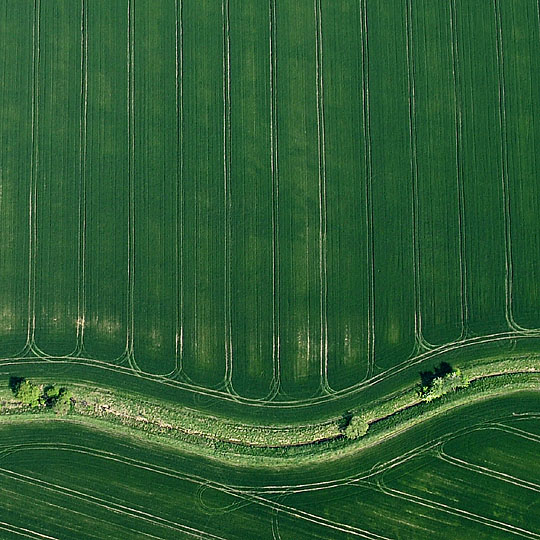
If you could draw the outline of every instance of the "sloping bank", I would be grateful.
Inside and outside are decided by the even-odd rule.
[[[345,411],[343,416],[312,425],[274,426],[261,426],[231,422],[216,416],[205,415],[193,409],[147,400],[141,396],[81,385],[75,382],[61,381],[73,394],[69,411],[59,411],[45,405],[33,407],[22,405],[6,384],[0,388],[0,422],[57,421],[78,423],[94,429],[133,437],[216,459],[246,463],[281,465],[295,465],[316,459],[330,459],[356,451],[398,434],[423,421],[465,404],[523,390],[540,390],[540,361],[536,354],[489,363],[489,370],[478,367],[463,371],[462,378],[467,381],[466,387],[455,389],[430,401],[418,396],[417,387],[406,388],[359,410]],[[46,385],[52,381],[36,381],[35,384]],[[361,427],[350,430],[355,425]]]

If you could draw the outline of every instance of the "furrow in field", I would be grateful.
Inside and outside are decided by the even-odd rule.
[[[420,293],[420,257],[418,241],[418,224],[419,216],[418,187],[417,125],[416,92],[416,67],[414,55],[415,51],[415,45],[413,31],[413,21],[411,0],[406,0],[405,10],[406,30],[407,78],[409,101],[409,141],[411,186],[411,213],[413,222],[412,231],[414,286],[414,311],[415,355],[430,348],[430,344],[424,338],[422,332],[422,297]]]
[[[509,474],[501,473],[488,467],[479,466],[468,461],[459,459],[441,452],[440,459],[457,467],[473,472],[491,477],[534,492],[540,493],[540,485]]]
[[[452,0],[449,7],[449,25],[451,45],[452,73],[452,97],[454,104],[455,116],[456,178],[458,197],[458,221],[459,245],[460,289],[462,329],[461,339],[466,339],[468,335],[469,307],[467,286],[468,280],[466,258],[466,235],[464,209],[465,204],[464,193],[463,166],[463,127],[462,120],[463,116],[462,105],[459,65],[459,50],[460,44],[457,37],[456,24],[457,15],[456,6],[456,0]]]
[[[41,22],[38,101],[39,109],[39,130],[36,143],[39,149],[39,161],[36,165],[36,219],[37,233],[35,278],[36,294],[35,315],[36,319],[35,340],[38,348],[51,355],[67,355],[76,348],[78,305],[78,276],[79,220],[78,207],[79,201],[81,96],[81,3],[53,0],[41,3]]]
[[[33,2],[15,3],[4,0],[0,2],[0,89],[0,291],[0,355],[17,355],[26,345],[30,320],[31,294],[29,269],[30,263],[29,251],[32,247],[30,236],[32,228],[32,182],[34,153],[33,144],[36,128],[34,124],[37,54],[39,36],[35,28],[35,19],[38,15],[34,10]],[[17,28],[16,33],[11,30]]]
[[[279,187],[280,195],[279,220],[279,282],[281,386],[285,394],[291,397],[307,397],[319,391],[320,384],[321,348],[321,330],[320,221],[317,94],[318,84],[316,66],[317,49],[315,12],[312,4],[301,2],[278,2],[276,8],[276,47],[277,61],[276,86],[279,98],[277,121],[279,132],[278,150],[280,158]]]
[[[57,537],[42,534],[36,531],[29,529],[25,527],[21,527],[13,524],[2,521],[0,521],[0,527],[4,532],[8,532],[20,537],[30,538],[39,540],[40,539],[44,539],[57,540]]]
[[[56,508],[83,516],[93,521],[101,522],[102,526],[114,521],[111,515],[120,515],[124,518],[120,523],[124,521],[135,527],[139,527],[139,530],[127,527],[133,532],[138,531],[141,535],[159,538],[147,534],[140,530],[145,528],[145,522],[161,533],[174,530],[174,534],[182,533],[191,537],[220,540],[222,537],[187,525],[178,521],[169,520],[136,507],[130,506],[57,484],[45,481],[35,477],[2,468],[0,471],[0,475],[10,479],[13,483],[24,485],[29,492],[39,491],[50,495],[50,501],[56,501],[64,504],[54,504]],[[83,502],[86,513],[79,512],[73,508],[81,507],[79,501]]]
[[[523,503],[532,495],[528,485],[503,481],[503,477],[487,475],[481,468],[471,468],[459,467],[449,459],[445,459],[443,455],[423,455],[399,468],[383,473],[377,483],[384,493],[432,510],[457,517],[464,527],[468,523],[477,523],[489,528],[482,533],[487,538],[494,534],[493,529],[528,538],[540,538],[537,531],[538,521]]]
[[[336,389],[342,389],[363,380],[368,370],[369,257],[367,189],[368,181],[366,126],[364,65],[365,41],[362,12],[356,5],[324,0],[321,4],[322,47],[324,47],[324,61],[320,67],[320,102],[324,96],[324,123],[320,121],[324,145],[319,151],[324,160],[321,171],[325,174],[324,191],[326,197],[323,215],[325,219],[322,234],[324,238],[326,286],[327,336],[324,332],[327,357],[329,386]],[[322,94],[322,81],[324,81],[324,94]]]
[[[223,64],[223,172],[224,185],[223,189],[224,223],[223,229],[224,237],[224,266],[225,274],[224,279],[225,283],[224,290],[224,331],[225,341],[224,345],[225,363],[224,385],[227,390],[235,393],[231,386],[232,380],[233,358],[232,327],[231,283],[231,163],[231,65],[230,56],[231,52],[230,37],[230,0],[222,0]]]
[[[322,31],[322,12],[320,0],[314,0],[316,43],[317,111],[318,169],[319,201],[319,270],[320,296],[319,300],[320,306],[320,387],[323,392],[332,392],[328,382],[328,281],[327,272],[328,260],[327,239],[327,191],[326,168],[326,142],[324,86],[325,79],[323,51],[324,51]]]
[[[409,115],[409,78],[407,56],[406,2],[402,0],[390,3],[380,0],[375,0],[367,5],[367,23],[369,27],[369,100],[371,144],[373,224],[374,259],[375,271],[374,287],[375,361],[376,367],[384,370],[396,363],[396,358],[406,358],[413,352],[415,341],[415,314],[412,191]]]
[[[183,162],[182,189],[184,205],[184,254],[183,258],[184,288],[183,317],[184,323],[183,368],[186,375],[193,381],[201,385],[213,387],[223,382],[226,368],[225,354],[227,317],[225,313],[226,269],[224,238],[226,219],[224,200],[224,127],[223,12],[221,2],[204,0],[196,3],[183,3]]]
[[[176,142],[176,175],[177,179],[176,198],[177,217],[175,224],[175,268],[176,306],[176,324],[175,347],[176,368],[179,373],[182,369],[184,313],[183,307],[185,290],[184,285],[184,214],[183,169],[183,10],[183,0],[175,0],[175,78],[177,129]]]
[[[176,367],[176,323],[177,297],[175,271],[177,205],[176,191],[178,187],[177,173],[176,46],[176,6],[174,0],[165,0],[157,10],[148,2],[135,2],[133,8],[133,81],[134,151],[133,174],[134,265],[133,272],[133,348],[137,367],[146,372],[163,375],[172,373]]]
[[[540,96],[537,90],[540,85],[540,58],[538,51],[540,44],[540,28],[538,24],[539,11],[534,2],[526,0],[498,0],[497,5],[499,12],[501,59],[504,76],[504,145],[507,171],[506,182],[507,193],[506,218],[508,226],[508,254],[510,269],[508,299],[512,320],[518,328],[535,329],[540,327],[538,307],[540,303],[540,267],[534,254],[540,253],[540,227],[538,221],[538,209],[540,205],[540,184],[538,180],[540,169],[540,122],[537,115],[540,110]]]
[[[452,48],[450,4],[419,0],[411,3],[411,36],[410,51],[414,80],[414,121],[413,138],[415,145],[416,207],[418,293],[422,338],[431,344],[438,345],[454,341],[462,335],[462,319],[459,213],[458,164],[456,159],[458,140],[456,136],[456,105],[454,97]]]
[[[434,502],[429,492],[425,493],[430,497],[421,497],[413,495],[409,493],[393,489],[381,488],[382,492],[388,495],[414,504],[437,513],[447,514],[459,518],[459,526],[464,527],[466,522],[468,530],[470,526],[467,522],[472,522],[492,530],[501,531],[516,536],[533,540],[534,539],[540,538],[540,535],[524,527],[517,527],[510,523],[497,519],[488,518],[484,515],[459,508],[451,504],[447,504]],[[484,536],[487,538],[492,538],[493,531],[490,531],[488,536],[484,530]]]
[[[467,277],[468,325],[472,336],[508,330],[505,306],[505,231],[501,165],[502,161],[500,140],[501,132],[499,116],[500,99],[496,20],[493,3],[481,3],[469,0],[456,0],[456,38],[459,45],[456,59],[462,116],[462,150],[461,157],[463,176],[464,210],[464,220],[467,233],[465,248]]]
[[[80,36],[81,58],[81,77],[80,81],[81,95],[79,150],[80,155],[79,162],[79,188],[78,213],[79,227],[78,234],[79,238],[78,255],[77,325],[77,354],[83,353],[84,345],[84,340],[86,305],[85,283],[86,279],[86,210],[86,172],[87,150],[87,124],[88,102],[88,72],[87,68],[88,52],[88,24],[86,0],[81,0],[81,23]]]
[[[230,0],[230,62],[230,155],[231,243],[230,247],[232,267],[230,276],[232,293],[230,299],[232,310],[232,348],[234,352],[232,379],[234,390],[243,396],[261,398],[269,394],[274,377],[273,352],[273,227],[272,145],[271,141],[272,119],[269,114],[272,99],[268,74],[270,36],[269,11],[260,9],[259,5],[241,0]]]
[[[477,472],[486,473],[505,481],[513,481],[528,489],[540,490],[540,465],[537,458],[540,441],[539,436],[507,425],[490,425],[485,429],[471,431],[445,443],[441,450],[441,457],[451,459],[459,464],[474,468]]]
[[[362,111],[366,183],[365,198],[366,242],[367,288],[368,311],[367,316],[367,365],[366,378],[372,377],[374,368],[375,320],[375,310],[374,303],[375,299],[374,286],[375,275],[374,256],[373,212],[372,163],[372,152],[370,106],[369,59],[369,28],[367,20],[367,0],[362,0],[359,5],[361,20],[362,41],[361,45],[362,59],[362,103],[363,107]]]
[[[126,247],[127,251],[126,308],[126,317],[127,325],[125,353],[129,361],[130,369],[137,369],[133,362],[134,307],[134,208],[133,182],[134,172],[134,55],[134,19],[133,0],[127,0],[126,9],[127,18],[126,51],[127,80],[126,93],[127,99],[126,108],[127,116],[128,184],[127,205],[127,236]]]
[[[276,44],[276,0],[269,0],[269,58],[268,67],[270,99],[269,108],[272,187],[272,335],[272,348],[273,370],[272,391],[278,392],[281,384],[280,345],[279,292],[280,288],[279,277],[280,273],[279,268],[280,251],[279,238],[279,167],[277,115],[277,100],[276,75],[277,67]]]
[[[86,235],[85,246],[85,302],[84,325],[84,349],[90,356],[107,360],[118,358],[125,351],[127,327],[127,280],[128,252],[126,248],[128,240],[128,206],[129,202],[128,177],[129,145],[128,128],[128,62],[126,46],[128,39],[127,0],[121,0],[112,4],[106,0],[94,0],[86,4],[87,31],[87,101],[85,180]]]

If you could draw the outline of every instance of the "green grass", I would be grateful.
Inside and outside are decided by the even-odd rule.
[[[328,385],[337,390],[348,387],[352,381],[363,380],[369,373],[372,344],[371,327],[373,314],[370,308],[372,292],[371,243],[371,218],[368,205],[371,176],[369,161],[368,121],[366,114],[366,75],[363,63],[366,53],[366,33],[364,27],[365,10],[352,3],[322,2],[323,9],[321,18],[322,50],[321,58],[323,85],[326,198],[326,212],[327,342],[326,352]],[[344,182],[344,177],[356,180]]]
[[[397,357],[405,358],[412,354],[415,346],[415,309],[412,196],[412,177],[410,148],[409,69],[407,55],[406,0],[400,0],[391,4],[382,0],[367,2],[367,18],[369,22],[369,102],[372,172],[373,250],[375,273],[374,285],[375,371],[385,370],[394,365]]]
[[[32,104],[33,97],[32,28],[33,16],[31,3],[17,5],[4,2],[0,8],[0,33],[1,37],[0,58],[2,69],[2,82],[0,86],[0,137],[1,159],[0,185],[2,190],[0,201],[0,234],[2,238],[0,245],[0,257],[3,262],[0,271],[0,288],[2,292],[0,338],[0,351],[3,356],[15,355],[24,348],[27,340],[28,312],[28,259],[29,237],[28,201],[33,171],[33,159],[34,149],[32,143],[33,109]],[[11,62],[13,51],[17,51],[18,63]],[[9,32],[14,27],[18,28],[18,32]]]
[[[537,151],[540,134],[539,127],[533,120],[534,112],[540,105],[538,95],[531,90],[536,87],[539,73],[539,58],[534,52],[540,39],[539,26],[528,23],[539,15],[531,2],[511,2],[505,1],[500,3],[500,20],[501,44],[504,51],[503,71],[504,75],[505,105],[504,144],[506,145],[508,204],[511,221],[508,249],[512,259],[513,295],[512,299],[513,317],[517,324],[526,328],[538,328],[540,323],[536,307],[540,298],[540,291],[538,287],[538,267],[527,253],[538,251],[537,224],[533,207],[539,199],[538,182],[530,180],[537,177],[538,163]]]
[[[415,178],[416,184],[415,203],[417,235],[417,256],[422,337],[430,344],[436,345],[457,340],[462,336],[464,321],[465,300],[462,293],[462,235],[461,224],[463,217],[462,201],[460,197],[463,180],[459,169],[458,140],[456,136],[456,120],[458,112],[456,100],[456,80],[453,72],[455,56],[452,44],[452,2],[432,2],[428,1],[413,2],[409,20],[411,40],[410,55],[414,77],[415,100],[413,104],[414,120]]]
[[[88,355],[106,361],[120,358],[126,350],[128,320],[127,299],[128,254],[127,245],[129,231],[128,214],[129,201],[125,196],[128,191],[129,181],[128,90],[127,64],[126,60],[127,32],[126,20],[127,2],[122,0],[108,6],[106,0],[99,0],[87,4],[85,13],[86,81],[83,86],[87,96],[86,119],[86,148],[84,205],[86,226],[85,245],[85,282],[84,347]],[[107,8],[107,18],[101,15]]]
[[[530,489],[521,480],[534,482],[538,471],[530,465],[538,443],[530,440],[527,423],[539,411],[537,393],[523,392],[454,409],[443,421],[433,419],[363,451],[330,462],[277,470],[267,467],[226,466],[193,454],[183,454],[102,430],[83,427],[69,421],[1,423],[3,457],[0,469],[5,497],[0,501],[3,527],[12,525],[64,538],[99,538],[106,534],[112,538],[128,538],[147,533],[163,538],[188,537],[186,527],[224,538],[272,538],[272,530],[278,527],[283,538],[347,538],[369,533],[392,537],[402,533],[408,537],[461,538],[465,530],[485,538],[505,538],[511,526],[534,531],[535,523],[526,507],[531,501]],[[479,464],[490,471],[473,471],[454,464],[465,455],[472,466]],[[513,474],[511,485],[504,474]],[[497,528],[489,520],[497,520]]]
[[[183,39],[182,54],[182,168],[181,199],[183,232],[181,277],[183,285],[182,333],[183,337],[182,363],[186,375],[195,383],[214,387],[223,382],[226,370],[225,355],[225,263],[224,236],[225,232],[224,175],[223,32],[223,17],[220,3],[207,0],[198,3],[182,2]]]
[[[18,125],[4,134],[2,183],[4,304],[1,325],[6,358],[26,348],[33,355],[97,360],[186,386],[197,401],[202,388],[226,399],[239,397],[258,407],[264,403],[334,401],[365,381],[378,381],[406,362],[419,360],[435,346],[450,348],[464,340],[508,332],[525,339],[524,329],[535,329],[536,268],[526,246],[536,238],[535,126],[531,119],[537,107],[532,89],[538,28],[529,24],[532,2],[483,4],[462,0],[436,5],[430,2],[305,2],[271,1],[266,11],[236,2],[187,4],[166,0],[157,11],[146,2],[124,0],[108,10],[104,3],[36,3],[35,9],[4,2],[5,20],[20,25],[23,38],[3,37],[2,51],[13,49],[15,61],[4,60],[4,126]]]
[[[229,203],[235,210],[229,225],[229,241],[230,313],[231,333],[229,337],[233,355],[232,385],[239,394],[262,399],[270,394],[272,384],[277,380],[273,332],[276,324],[274,295],[277,291],[275,276],[277,272],[273,224],[275,220],[275,191],[276,171],[272,171],[274,160],[275,142],[271,133],[275,115],[270,74],[272,60],[270,56],[271,32],[269,13],[256,4],[238,0],[230,3],[229,11],[235,15],[230,18],[230,136],[228,140],[230,156],[230,184]]]
[[[33,233],[33,271],[32,282],[35,323],[33,335],[37,347],[51,354],[63,355],[72,353],[77,347],[77,322],[79,315],[79,203],[82,159],[83,159],[80,134],[82,102],[81,87],[81,57],[80,6],[73,2],[42,2],[34,33],[34,51],[36,62],[34,133],[35,149],[33,179]]]

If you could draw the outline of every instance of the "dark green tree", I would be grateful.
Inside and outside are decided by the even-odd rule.
[[[19,386],[17,391],[16,396],[23,404],[28,405],[32,407],[36,407],[40,406],[42,394],[40,388],[29,381],[25,379]]]

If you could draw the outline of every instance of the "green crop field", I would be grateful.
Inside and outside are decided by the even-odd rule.
[[[0,0],[0,538],[238,538],[283,540],[319,538],[539,538],[540,361],[540,0]],[[440,365],[467,379],[461,389],[430,404],[416,385],[434,381]],[[7,386],[22,377],[43,385],[39,408],[16,401]],[[49,383],[74,392],[68,414],[61,414],[44,401]],[[363,418],[368,433],[356,441],[345,435],[350,421]]]

